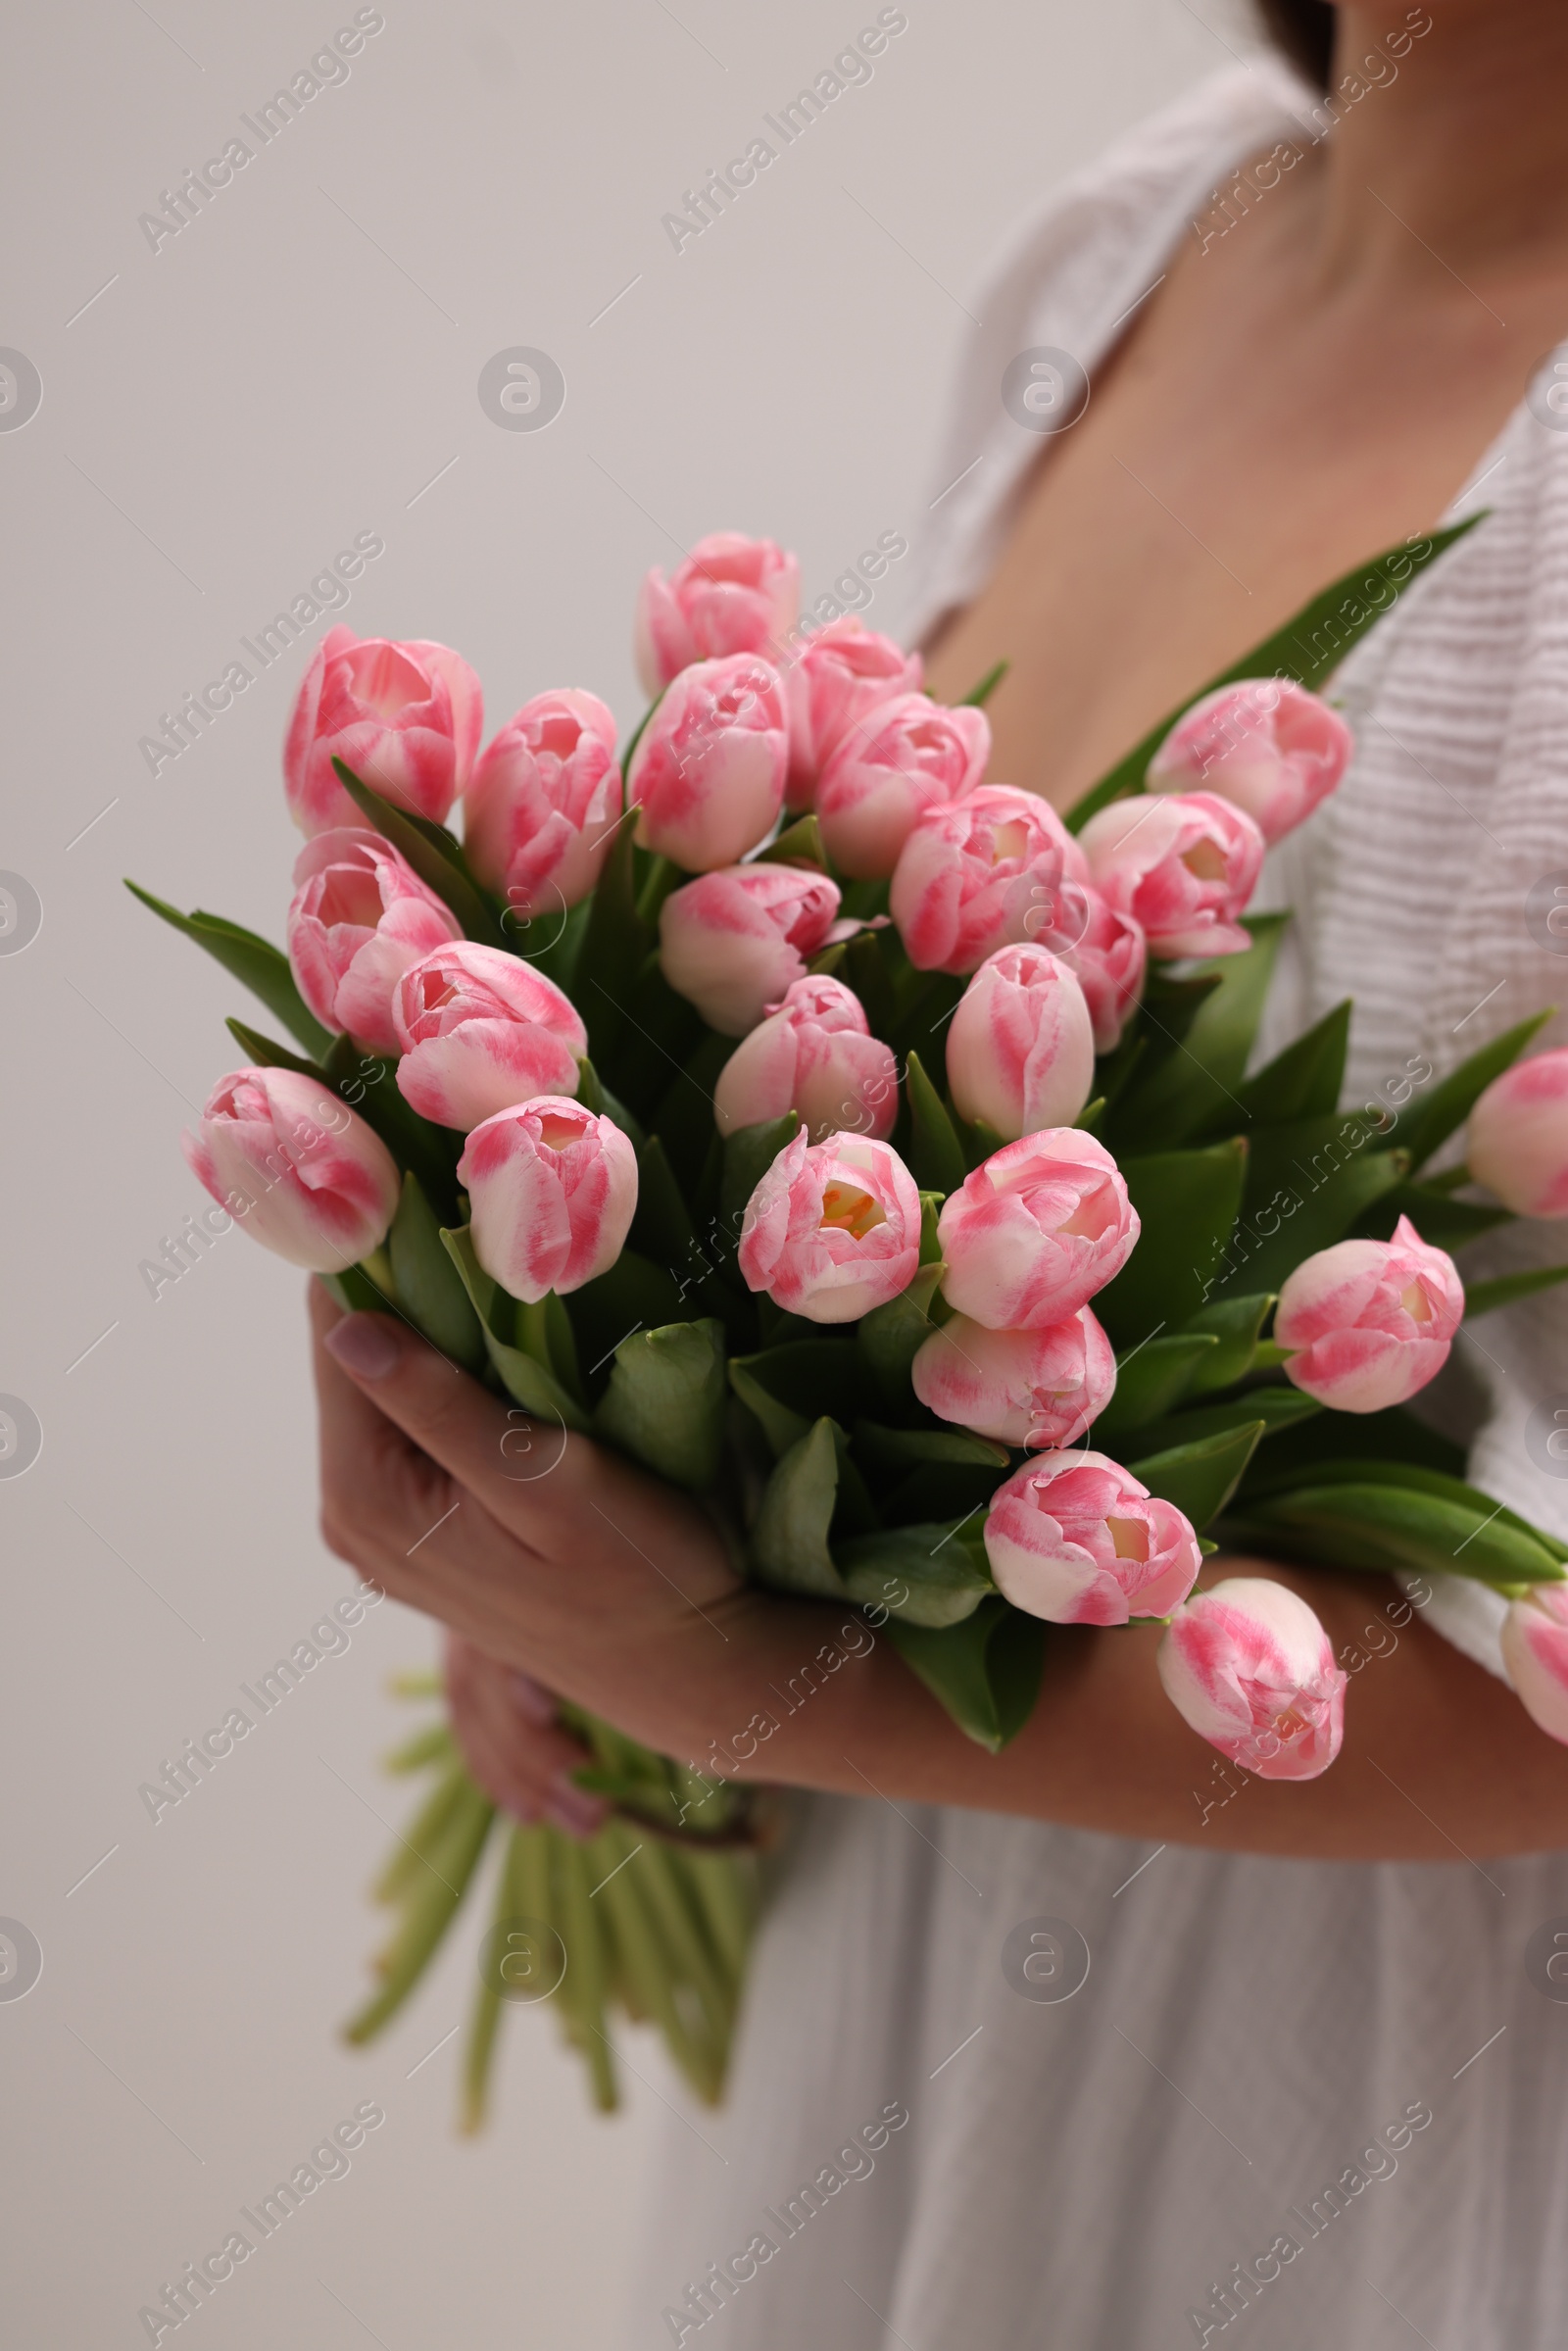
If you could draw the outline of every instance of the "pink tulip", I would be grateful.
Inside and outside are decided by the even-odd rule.
[[[1257,885],[1265,840],[1251,816],[1210,792],[1134,797],[1113,802],[1092,817],[1079,837],[1095,885],[1112,907],[1139,920],[1152,953],[1162,957],[1208,956],[1244,951],[1252,943],[1237,920]]]
[[[1213,691],[1192,706],[1165,739],[1146,772],[1151,791],[1214,793],[1249,813],[1271,844],[1301,823],[1340,783],[1353,750],[1353,738],[1343,717],[1324,701],[1288,679],[1251,679]]]
[[[814,869],[759,861],[706,874],[672,893],[661,908],[661,962],[667,984],[694,1004],[710,1027],[726,1036],[743,1036],[806,975],[807,960],[821,949],[834,927],[840,902],[838,887]]]
[[[1147,968],[1147,944],[1142,927],[1133,917],[1114,910],[1091,885],[1063,884],[1055,899],[1055,926],[1046,920],[1031,932],[1032,943],[1054,954],[1077,978],[1090,1011],[1096,1053],[1113,1052],[1141,999]]]
[[[578,1062],[587,1051],[586,1029],[570,1001],[556,984],[517,955],[462,940],[433,952],[412,967],[398,984],[392,1009],[402,1058],[397,1069],[398,1088],[416,1111],[438,1124],[468,1131],[502,1111],[543,1096],[574,1096],[580,1081]]]
[[[466,662],[449,648],[425,641],[360,640],[340,623],[319,644],[298,691],[286,731],[283,759],[286,793],[293,819],[307,835],[363,823],[363,814],[341,786],[330,763],[335,756],[383,798],[403,809],[441,822],[470,775],[482,728],[482,696],[478,680]]]
[[[814,806],[827,851],[840,870],[854,878],[883,878],[893,874],[901,850],[919,816],[930,807],[955,801],[980,783],[990,752],[990,727],[981,710],[965,707],[948,709],[917,693],[906,693],[875,707],[839,739],[819,774]]]
[[[771,652],[776,659],[798,615],[800,571],[796,558],[770,542],[722,531],[701,539],[667,580],[658,566],[647,572],[638,595],[634,633],[636,664],[643,687],[652,697],[691,663],[734,655]]]
[[[1557,1048],[1514,1064],[1486,1089],[1472,1110],[1468,1127],[1467,1159],[1471,1175],[1515,1213],[1540,1220],[1568,1217],[1568,1048]]]
[[[1061,886],[1087,883],[1089,870],[1082,852],[1051,806],[1037,795],[1002,785],[976,787],[956,801],[926,808],[906,836],[891,880],[890,910],[914,967],[967,975],[1003,945],[1035,942],[1042,927],[1072,919],[1061,902]]]
[[[401,975],[433,949],[461,937],[461,926],[448,907],[414,872],[384,837],[366,828],[344,829],[318,834],[301,852],[294,865],[295,892],[285,924],[288,954],[295,980],[311,1011],[331,1031],[349,1034],[389,1057],[399,1051],[391,1001]]]
[[[996,1151],[945,1200],[937,1231],[946,1267],[941,1288],[949,1305],[993,1331],[1042,1329],[1073,1314],[1122,1268],[1137,1242],[1141,1224],[1115,1160],[1100,1142],[1072,1128],[1053,1128],[1030,1133]]]
[[[857,616],[846,613],[810,636],[785,674],[790,716],[790,762],[786,798],[791,810],[802,811],[811,807],[817,775],[838,743],[872,710],[896,697],[920,692],[924,666],[919,653],[906,653],[891,638],[866,629]]]
[[[220,1078],[207,1101],[198,1132],[181,1137],[186,1161],[207,1190],[260,1242],[292,1263],[320,1273],[340,1273],[380,1247],[400,1202],[401,1181],[395,1162],[375,1132],[318,1080],[287,1069],[250,1067]]]
[[[984,1528],[985,1548],[994,1578],[1004,1594],[1019,1609],[1052,1622],[1120,1625],[1133,1616],[1164,1617],[1187,1598],[1202,1561],[1191,1522],[1171,1502],[1150,1495],[1147,1488],[1106,1455],[1089,1450],[1051,1450],[1026,1463],[996,1491]]]
[[[1502,1656],[1512,1685],[1530,1717],[1552,1738],[1568,1743],[1568,1586],[1548,1584],[1531,1588],[1530,1592],[1510,1605],[1501,1630]]]
[[[923,1342],[912,1362],[911,1381],[917,1397],[941,1418],[1006,1445],[1033,1447],[1066,1446],[1087,1430],[1114,1393],[1117,1369],[1109,1340],[1087,1305],[1058,1323],[1041,1330],[996,1331],[956,1314]]]
[[[1391,1242],[1353,1238],[1309,1256],[1289,1275],[1281,1290],[1274,1324],[1275,1342],[1292,1352],[1283,1368],[1295,1385],[1332,1409],[1368,1414],[1407,1400],[1441,1370],[1464,1311],[1464,1289],[1450,1257],[1426,1244],[1403,1214]]]
[[[783,684],[776,669],[757,655],[746,654],[692,664],[672,681],[641,736],[627,773],[627,797],[639,806],[638,843],[691,872],[707,872],[735,863],[768,834],[781,808],[788,745]]]
[[[804,1127],[776,1157],[756,1188],[747,1206],[739,1248],[739,1269],[751,1290],[765,1293],[784,1310],[825,1325],[855,1321],[905,1291],[917,1268],[922,1207],[918,1192],[904,1162],[886,1144],[858,1135],[836,1134],[811,1147]]]
[[[632,1144],[613,1122],[564,1097],[543,1096],[488,1117],[469,1134],[457,1175],[470,1197],[472,1245],[479,1265],[513,1297],[526,1303],[576,1290],[610,1268],[618,1257],[636,1209],[639,1174]]]
[[[621,780],[615,760],[615,720],[605,704],[587,692],[567,690],[541,694],[525,704],[496,735],[479,759],[465,793],[465,847],[473,874],[525,918],[542,909],[574,906],[594,889],[610,849],[621,808]]]
[[[826,976],[799,979],[789,987],[781,1004],[742,1041],[721,1070],[714,1091],[715,1113],[720,1132],[775,1120],[794,1109],[806,1123],[808,1141],[817,1145],[830,1133],[849,1131],[882,1141],[891,1133],[898,1112],[898,1073],[891,1048],[873,1036],[858,998],[845,984]]]
[[[1317,1778],[1334,1761],[1343,1740],[1346,1672],[1336,1665],[1328,1636],[1311,1608],[1285,1586],[1266,1579],[1243,1577],[1223,1581],[1178,1607],[1157,1651],[1157,1666],[1166,1693],[1189,1726],[1230,1760],[1270,1781]]]
[[[1071,1125],[1089,1099],[1094,1076],[1095,1045],[1090,1013],[1080,984],[1060,959],[1037,946],[1011,945],[995,952],[974,974],[949,1025],[946,1058],[950,1092],[960,1118],[985,1121],[999,1136],[1011,1139],[1046,1128]]]

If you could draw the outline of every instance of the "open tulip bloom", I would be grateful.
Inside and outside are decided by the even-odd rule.
[[[1511,1214],[1568,1215],[1568,1053],[1521,1060],[1539,1020],[1494,1039],[1402,1110],[1340,1106],[1350,1005],[1345,1003],[1261,1069],[1251,1051],[1286,915],[1248,911],[1263,850],[1336,787],[1351,746],[1296,621],[1155,729],[1063,819],[987,771],[986,685],[951,710],[922,693],[919,656],[845,621],[810,638],[796,621],[796,562],[770,542],[718,533],[641,592],[636,634],[655,707],[619,752],[607,707],[577,687],[533,697],[482,749],[479,682],[456,653],[331,631],[306,671],[286,734],[285,793],[304,833],[283,952],[233,924],[136,893],[261,999],[267,1027],[229,1021],[247,1064],[220,1078],[185,1150],[193,1173],[249,1233],[363,1309],[390,1305],[546,1430],[590,1436],[725,1511],[760,1582],[860,1609],[968,1737],[996,1752],[1030,1716],[1051,1625],[1166,1624],[1158,1678],[1194,1733],[1262,1777],[1311,1778],[1339,1751],[1347,1684],[1308,1602],[1255,1575],[1200,1589],[1206,1551],[1369,1571],[1466,1574],[1511,1600],[1504,1654],[1534,1720],[1568,1740],[1568,1548],[1465,1482],[1461,1453],[1408,1408],[1472,1316],[1567,1274],[1568,1265],[1465,1288],[1448,1250]],[[576,1937],[556,2007],[604,2105],[614,2103],[607,2006],[655,2018],[693,2086],[720,2095],[767,1816],[729,1772],[664,1759],[571,1707],[611,1814],[584,1845],[546,1825],[500,1831],[443,1724],[421,1731],[398,1760],[434,1781],[378,1888],[398,1917],[376,1993],[349,2031],[368,2038],[416,1984],[489,1846],[500,1844],[495,1903]],[[1333,589],[1339,658],[1455,532]],[[479,2117],[502,1987],[485,1984],[466,2072],[469,2121]],[[1427,1169],[1474,1110],[1472,1168]],[[1503,1206],[1455,1199],[1471,1173]]]

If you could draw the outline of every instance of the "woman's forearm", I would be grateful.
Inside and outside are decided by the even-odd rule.
[[[1312,1602],[1352,1674],[1344,1749],[1332,1768],[1312,1783],[1269,1783],[1228,1764],[1190,1730],[1166,1700],[1153,1664],[1159,1629],[1048,1629],[1044,1685],[1030,1724],[996,1757],[962,1735],[882,1637],[818,1605],[741,1604],[728,1626],[741,1653],[730,1662],[722,1708],[700,1710],[703,1742],[690,1759],[739,1776],[865,1796],[994,1810],[1119,1836],[1298,1857],[1463,1861],[1568,1845],[1568,1752],[1538,1731],[1507,1688],[1432,1632],[1402,1606],[1383,1579],[1290,1571],[1247,1561],[1247,1572],[1276,1574]],[[1239,1564],[1212,1561],[1204,1583]]]

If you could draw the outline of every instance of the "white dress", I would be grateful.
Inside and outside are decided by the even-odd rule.
[[[810,1798],[765,1919],[727,2107],[669,2122],[658,2206],[623,2340],[630,2346],[711,2340],[731,2351],[1151,2351],[1207,2340],[1280,2351],[1559,2351],[1568,2340],[1568,2004],[1546,1994],[1538,1931],[1568,1924],[1568,1854],[1473,1864],[1332,1864],[1225,1854],[1195,1844],[1162,1848],[1024,1820],[867,1799]],[[1371,1094],[1426,1056],[1441,1074],[1488,1037],[1568,993],[1568,957],[1529,894],[1554,872],[1568,891],[1568,433],[1548,424],[1549,363],[1474,477],[1491,517],[1419,582],[1339,674],[1359,749],[1343,789],[1277,859],[1274,885],[1298,917],[1271,1012],[1269,1051],[1351,992],[1357,1001],[1348,1086]],[[993,560],[1010,495],[1041,445],[1001,409],[1002,370],[1026,347],[1064,348],[1091,370],[1227,170],[1288,131],[1299,86],[1269,67],[1225,76],[1141,129],[1024,228],[988,291],[936,487],[980,462],[941,506],[926,616],[974,593]],[[1500,1498],[1568,1535],[1568,1483],[1549,1474],[1531,1411],[1568,1397],[1568,1313],[1557,1291],[1489,1319],[1463,1350],[1482,1403],[1472,1475]],[[1022,1997],[1002,1969],[1009,1930],[1043,1917],[1067,1922],[1089,1947],[1089,1975],[1069,1999]],[[1494,1672],[1498,1603],[1453,1578],[1428,1615]],[[1568,1256],[1568,1226],[1514,1228],[1466,1255],[1476,1275]]]

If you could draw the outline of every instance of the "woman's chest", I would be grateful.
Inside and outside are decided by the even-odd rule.
[[[1001,658],[1012,665],[989,709],[996,740],[991,773],[1068,804],[1169,709],[1355,563],[1432,525],[1458,491],[1516,402],[1536,353],[1500,349],[1486,311],[1438,304],[1413,323],[1353,309],[1310,314],[1290,299],[1288,282],[1234,269],[1227,283],[1183,265],[1145,326],[1101,373],[1082,420],[1045,447],[1016,503],[999,561],[984,590],[944,634],[928,664],[932,692],[956,700]]]

